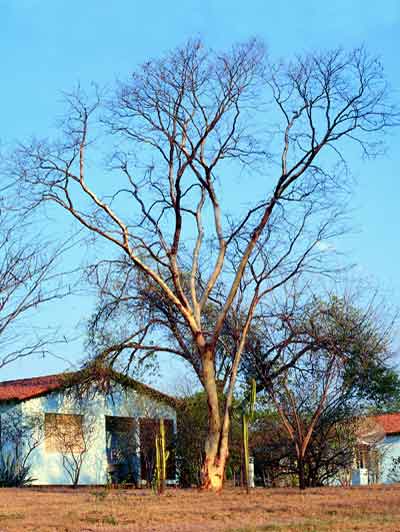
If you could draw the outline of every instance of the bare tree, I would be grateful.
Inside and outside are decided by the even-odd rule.
[[[96,427],[96,416],[88,409],[80,409],[78,414],[46,414],[46,432],[47,444],[52,450],[60,453],[62,458],[62,465],[72,484],[73,488],[77,487],[84,462],[88,452],[91,448],[94,442]]]
[[[304,461],[304,486],[309,487],[318,487],[332,483],[344,486],[351,486],[353,467],[367,467],[376,480],[379,476],[379,469],[383,448],[381,444],[384,433],[371,424],[368,417],[356,415],[354,410],[347,407],[340,410],[331,404],[330,408],[326,408],[318,419],[306,450]],[[269,408],[259,417],[253,430],[251,440],[253,448],[252,452],[255,459],[255,473],[263,482],[264,486],[298,485],[299,470],[295,445],[296,438],[292,438],[286,430],[282,430],[282,420],[276,410]],[[302,422],[305,426],[308,420],[302,418]]]
[[[228,452],[230,412],[237,373],[246,338],[259,302],[300,272],[321,270],[317,252],[320,242],[342,230],[335,223],[346,178],[346,148],[351,144],[358,146],[365,157],[381,153],[381,133],[397,121],[380,63],[361,49],[310,54],[288,63],[267,64],[263,45],[255,39],[220,53],[209,51],[199,41],[192,41],[159,59],[149,60],[134,72],[126,82],[120,82],[103,109],[101,93],[92,100],[79,91],[67,96],[68,106],[59,141],[36,140],[20,145],[13,155],[10,170],[30,208],[50,201],[57,205],[105,243],[105,261],[118,260],[119,252],[143,280],[142,287],[169,308],[146,323],[133,324],[123,340],[107,351],[158,351],[184,358],[192,365],[208,395],[209,425],[203,468],[203,487],[221,489]],[[221,414],[216,373],[216,353],[223,340],[223,332],[228,322],[236,323],[227,376],[225,402]],[[111,149],[107,174],[102,173],[97,155]],[[239,193],[243,202],[233,199]]]
[[[357,417],[365,410],[367,405],[389,403],[398,396],[399,378],[390,365],[392,322],[384,326],[384,321],[372,304],[363,310],[355,307],[349,299],[333,296],[326,302],[316,299],[291,314],[282,314],[279,329],[279,341],[251,353],[247,372],[258,377],[260,389],[265,390],[279,416],[281,424],[291,442],[295,455],[300,489],[321,483],[350,467],[353,461],[358,433]]]

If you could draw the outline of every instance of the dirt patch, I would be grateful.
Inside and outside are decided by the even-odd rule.
[[[193,490],[168,489],[163,496],[158,497],[148,490],[108,490],[100,488],[71,490],[66,488],[39,489],[1,489],[0,494],[0,531],[28,531],[45,532],[56,531],[73,532],[77,531],[96,532],[126,531],[137,532],[251,532],[274,531],[312,532],[355,531],[385,531],[400,532],[400,485],[362,488],[322,488],[301,492],[295,489],[256,489],[248,496],[243,490],[229,488],[219,495]]]

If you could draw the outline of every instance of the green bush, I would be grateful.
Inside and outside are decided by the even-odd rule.
[[[16,458],[10,455],[6,455],[5,457],[1,456],[0,461],[0,487],[18,487],[27,486],[31,484],[34,480],[30,475],[30,465],[24,464],[20,464]]]

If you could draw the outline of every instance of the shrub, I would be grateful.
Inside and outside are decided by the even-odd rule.
[[[0,461],[0,487],[17,487],[28,486],[35,480],[30,475],[30,464],[20,464],[16,458],[10,455],[6,455],[5,457],[1,456]]]

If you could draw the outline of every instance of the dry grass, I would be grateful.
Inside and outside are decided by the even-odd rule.
[[[147,490],[127,490],[83,489],[76,490],[62,489],[1,489],[0,494],[0,532],[5,531],[120,531],[185,532],[193,531],[202,532],[215,531],[238,532],[287,531],[305,532],[344,531],[400,531],[400,485],[368,488],[331,488],[315,489],[302,493],[294,489],[255,489],[249,497],[241,490],[228,489],[219,495],[190,490],[169,490],[161,497],[157,497]]]

